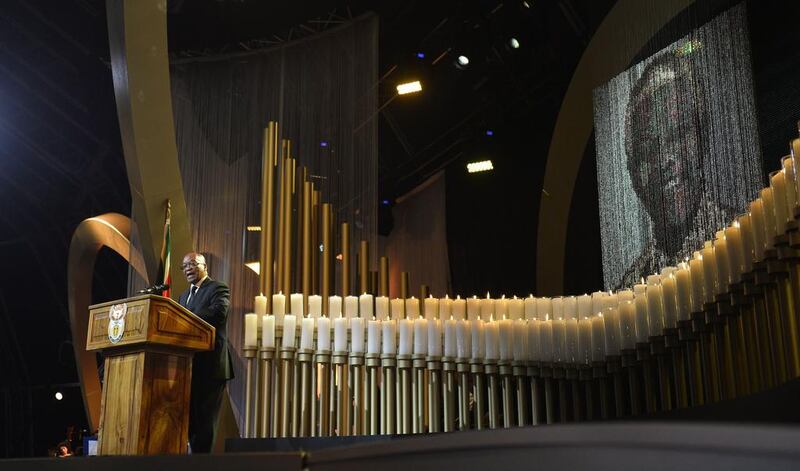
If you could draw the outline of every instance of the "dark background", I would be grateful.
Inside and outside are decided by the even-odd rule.
[[[312,34],[300,24],[319,30],[372,9],[381,14],[380,75],[398,66],[380,86],[381,104],[392,95],[394,84],[405,76],[423,78],[424,93],[393,101],[380,114],[380,180],[382,233],[391,231],[391,202],[443,167],[447,173],[447,222],[453,293],[491,292],[524,295],[535,289],[536,236],[543,175],[551,134],[563,96],[583,49],[614,2],[578,0],[531,1],[528,9],[518,1],[361,1],[265,2],[253,0],[169,1],[170,50],[177,57],[233,52]],[[67,425],[85,426],[69,331],[66,289],[66,261],[71,234],[82,219],[109,211],[130,213],[130,198],[122,154],[109,63],[104,1],[98,0],[6,0],[0,3],[0,330],[0,457],[42,455],[64,437]],[[797,136],[796,120],[800,117],[800,91],[795,85],[800,74],[799,2],[748,1],[756,100],[766,174],[777,167],[790,139]],[[596,175],[593,138],[580,168],[571,208],[565,286],[566,294],[593,291],[602,285]],[[114,254],[101,253],[95,272],[94,303],[125,296],[127,268]],[[642,54],[662,47],[735,2],[701,1],[660,33]],[[491,157],[496,170],[482,174],[466,174],[466,162]],[[451,63],[462,50],[472,59],[468,70],[457,70]],[[510,36],[517,37],[523,47],[513,52],[504,45]],[[431,61],[449,48],[449,54],[435,65]],[[54,399],[56,390],[65,394],[62,402]]]

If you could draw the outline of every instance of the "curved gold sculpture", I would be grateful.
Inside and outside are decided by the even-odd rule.
[[[97,254],[103,247],[107,247],[121,256],[147,281],[147,274],[141,253],[131,250],[130,237],[131,221],[127,216],[116,213],[109,213],[86,219],[76,228],[71,241],[68,262],[68,295],[70,322],[75,356],[88,423],[94,432],[98,429],[100,420],[101,390],[95,352],[86,351],[86,344],[88,328],[88,309],[91,299],[93,273]]]

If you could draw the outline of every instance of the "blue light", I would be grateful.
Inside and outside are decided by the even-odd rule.
[[[320,147],[324,147],[323,148],[328,146],[328,142],[324,140],[320,142]]]
[[[487,129],[485,133],[486,135],[487,136],[493,136],[493,134],[494,134],[492,130],[488,129],[488,131]]]
[[[417,52],[416,55],[416,57],[420,59],[424,59],[425,58],[425,54],[422,52]]]
[[[390,205],[390,201],[385,199],[382,202],[382,204],[386,206]]]

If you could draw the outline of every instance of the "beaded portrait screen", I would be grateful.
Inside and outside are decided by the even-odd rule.
[[[757,194],[763,180],[758,138],[745,8],[741,5],[729,10],[620,74],[594,91],[593,99],[604,282],[606,290],[630,286],[639,279],[688,257],[718,230],[732,221]]]

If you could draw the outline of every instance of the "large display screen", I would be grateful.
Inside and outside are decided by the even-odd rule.
[[[746,208],[763,184],[746,17],[744,4],[729,10],[620,74],[595,90],[593,98],[604,281],[606,289],[630,286],[639,279],[690,256]]]

